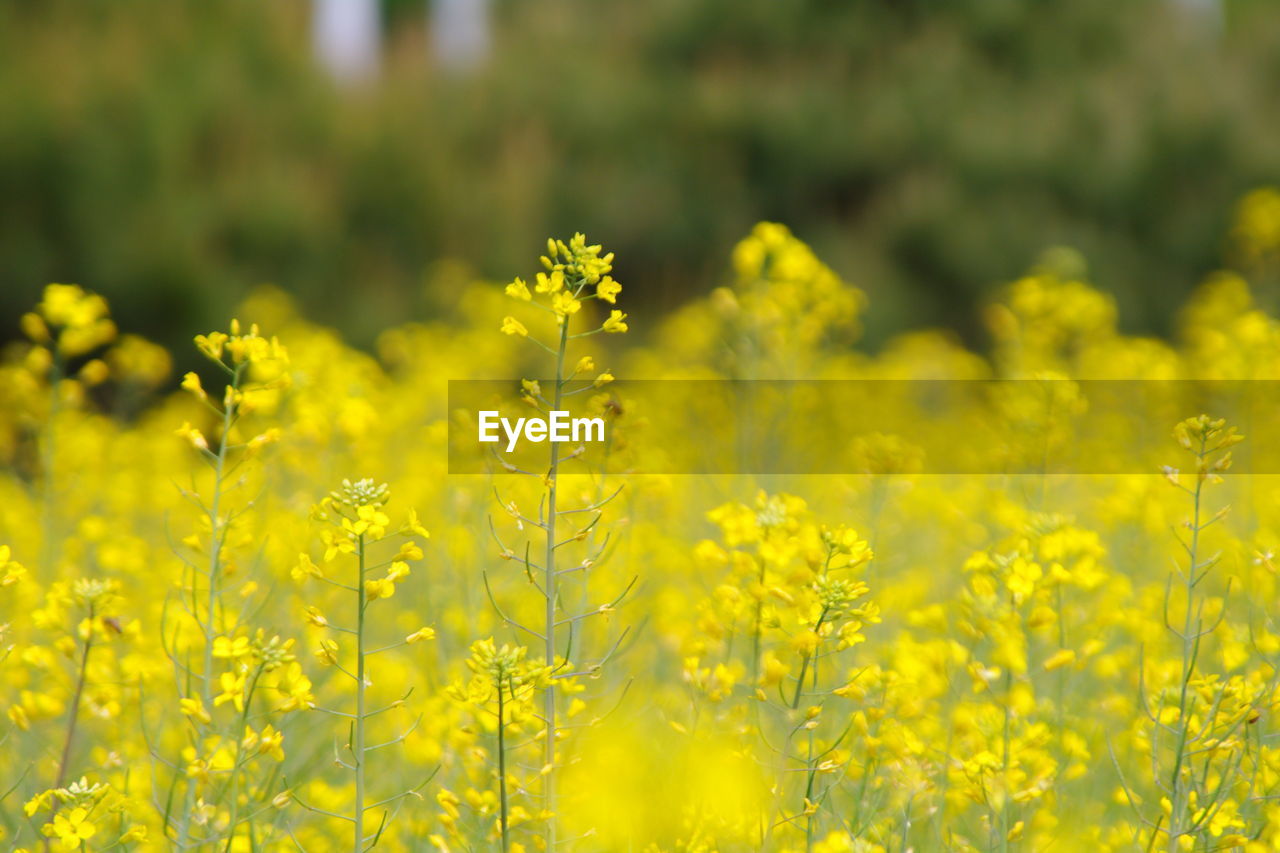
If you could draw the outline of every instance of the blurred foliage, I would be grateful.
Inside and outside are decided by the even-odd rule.
[[[363,343],[385,325],[436,312],[422,279],[501,274],[538,249],[545,234],[582,231],[618,250],[620,278],[655,311],[717,284],[732,240],[760,218],[787,222],[842,274],[871,293],[870,345],[905,327],[942,324],[975,335],[978,297],[1023,269],[1049,245],[1072,245],[1093,261],[1092,279],[1115,294],[1133,330],[1162,332],[1193,282],[1220,263],[1233,198],[1279,172],[1280,24],[1268,3],[1230,2],[1220,22],[1168,1],[865,0],[664,0],[608,4],[583,0],[495,3],[495,59],[478,74],[455,78],[433,68],[422,17],[394,3],[382,73],[375,85],[343,90],[312,61],[306,3],[55,2],[0,5],[0,316],[8,317],[0,338],[16,335],[16,318],[48,281],[78,281],[108,296],[123,324],[174,346],[193,328],[215,325],[253,284],[272,281],[301,297],[306,311]]]

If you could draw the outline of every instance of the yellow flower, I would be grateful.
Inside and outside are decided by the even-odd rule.
[[[629,327],[625,321],[627,315],[619,310],[615,309],[611,311],[610,316],[604,323],[602,328],[607,333],[623,333],[627,332]]]
[[[84,843],[96,833],[96,826],[88,820],[88,810],[83,807],[76,807],[68,813],[59,814],[55,816],[53,822],[41,828],[45,835],[52,838],[56,837],[66,850],[79,850]]]
[[[393,581],[387,578],[365,581],[365,587],[366,597],[370,601],[389,598],[393,596],[395,592],[395,585]]]
[[[554,270],[550,275],[540,272],[536,275],[535,290],[539,293],[556,293],[562,290],[564,285],[564,273],[560,270]]]
[[[279,441],[282,433],[280,429],[276,428],[270,428],[254,437],[247,443],[247,447],[251,449],[256,450]]]
[[[184,421],[181,427],[175,431],[175,434],[188,440],[193,447],[199,450],[208,451],[209,447],[207,440],[199,430],[191,426],[189,422]]]
[[[401,545],[399,550],[392,560],[399,561],[414,561],[421,560],[423,556],[423,552],[419,546],[413,542],[406,542]]]
[[[200,378],[195,372],[188,372],[184,376],[181,387],[190,392],[202,400],[207,399],[207,394],[202,387]]]
[[[24,804],[24,814],[29,817],[33,815],[38,811],[48,807],[53,804],[56,789],[49,789],[40,793],[33,797]]]
[[[1006,581],[1006,585],[1013,596],[1016,602],[1020,603],[1033,592],[1037,581],[1042,577],[1043,572],[1039,564],[1019,556],[1014,559],[1009,566]]]
[[[22,326],[29,336],[39,344],[49,337],[49,326],[61,328],[57,338],[57,350],[67,356],[82,355],[114,339],[116,332],[115,324],[109,319],[107,303],[101,296],[87,292],[77,285],[63,284],[49,284],[37,309],[47,325],[24,321]]]
[[[321,535],[321,540],[327,547],[322,561],[327,563],[331,561],[339,554],[349,554],[355,552],[355,545],[347,534],[340,534],[332,530],[322,530]]]
[[[106,381],[110,374],[109,369],[106,363],[100,359],[92,359],[81,368],[78,375],[79,378],[86,386],[91,387],[98,385]]]
[[[305,580],[310,577],[323,577],[323,574],[307,554],[299,554],[299,561],[291,570],[291,577],[296,581],[300,582]]]
[[[326,638],[321,640],[320,647],[316,650],[316,655],[322,664],[329,666],[336,664],[337,662],[338,645],[334,640]]]
[[[296,661],[292,661],[283,670],[277,681],[276,690],[286,698],[277,710],[286,711],[311,707],[315,701],[311,691],[312,683],[302,671],[301,665]],[[336,653],[336,643],[334,647]]]
[[[522,323],[511,316],[506,316],[503,320],[501,330],[504,334],[511,335],[528,336],[528,330]]]
[[[597,283],[596,292],[598,298],[611,304],[615,304],[617,294],[621,292],[622,288],[619,284],[610,277],[606,275]]]
[[[1046,671],[1052,671],[1074,663],[1076,659],[1076,654],[1074,650],[1070,649],[1061,649],[1045,660],[1043,666]]]
[[[429,627],[424,627],[408,635],[405,639],[406,644],[412,644],[421,641],[435,639],[436,633],[434,629]]]
[[[20,319],[20,326],[23,332],[34,342],[40,344],[48,344],[51,340],[51,336],[48,328],[43,319],[37,314],[33,312],[27,312]]]
[[[242,740],[242,745],[245,750],[256,750],[259,755],[267,755],[280,762],[285,758],[282,746],[284,734],[269,724],[259,733],[254,732],[252,728],[246,727],[245,736]]]
[[[567,291],[560,291],[553,296],[552,303],[552,308],[563,323],[563,318],[578,312],[581,307],[581,302]]]
[[[243,673],[237,674],[225,671],[220,677],[220,686],[222,691],[214,700],[215,708],[229,702],[233,704],[237,711],[244,711],[244,693],[246,678]]]
[[[506,286],[505,291],[508,296],[523,301],[530,301],[532,296],[525,281],[521,277],[516,277],[511,283]]]
[[[357,535],[366,535],[373,539],[380,539],[385,533],[385,528],[390,522],[389,517],[375,506],[371,505],[357,506],[357,521],[351,522],[344,518],[344,528],[348,529]]]
[[[221,635],[214,640],[212,655],[216,658],[225,659],[237,659],[249,656],[252,652],[249,638],[244,636],[237,637],[233,640]]]
[[[30,725],[30,721],[25,709],[21,704],[15,704],[10,706],[7,712],[7,716],[14,726],[21,730],[25,731],[29,729]]]
[[[761,686],[771,687],[780,683],[790,670],[789,666],[783,662],[773,653],[769,652],[765,655],[760,680]]]
[[[124,335],[107,354],[106,357],[115,375],[146,388],[156,388],[167,378],[172,366],[172,360],[167,350],[162,347],[136,335]]]
[[[204,706],[202,702],[199,698],[182,698],[179,702],[180,712],[187,716],[197,720],[207,725],[211,722],[211,718]]]
[[[430,533],[420,522],[419,518],[415,510],[411,508],[409,511],[409,517],[404,527],[405,531],[425,539],[430,538]]]
[[[197,347],[207,356],[216,361],[221,360],[228,337],[225,333],[216,331],[205,335],[197,335],[194,340]]]
[[[26,569],[16,561],[11,560],[11,548],[6,545],[0,545],[0,587],[12,585],[20,580],[26,573]]]
[[[821,643],[821,637],[815,631],[809,630],[799,632],[791,638],[790,646],[802,654],[812,654]]]
[[[135,842],[144,843],[148,841],[148,831],[146,826],[141,824],[134,824],[120,837],[120,842]]]

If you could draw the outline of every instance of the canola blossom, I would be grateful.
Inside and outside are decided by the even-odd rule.
[[[1280,379],[1280,322],[1255,294],[1280,265],[1279,192],[1262,188],[1243,198],[1228,239],[1239,268],[1216,272],[1192,295],[1171,341],[1124,335],[1113,299],[1089,283],[1080,257],[1060,249],[1001,291],[984,310],[990,348],[974,352],[938,331],[903,334],[872,355],[856,349],[867,299],[781,224],[761,223],[733,249],[727,283],[661,317],[634,319],[610,252],[581,236],[549,241],[539,269],[502,285],[479,281],[450,296],[451,313],[386,330],[367,353],[302,317],[279,289],[257,290],[224,329],[194,335],[191,353],[172,353],[116,327],[108,304],[87,287],[55,283],[16,325],[25,337],[0,359],[0,737],[0,843],[10,850],[389,851],[642,851],[646,853],[1065,850],[1280,850],[1279,491],[1252,451],[1276,428],[1264,407],[1241,406],[1229,384]],[[776,433],[754,413],[719,453],[786,456],[771,435],[822,449],[807,473],[681,473],[706,422],[734,419],[732,398],[662,398],[663,382],[803,380],[790,414],[834,408]],[[850,421],[822,390],[829,381],[988,382],[981,397],[885,394]],[[1126,413],[1104,407],[1096,381],[1176,382],[1114,441],[1080,432],[1089,416],[1118,429]],[[450,400],[450,381],[483,381],[498,390],[475,408]],[[1054,451],[1084,446],[1096,467],[1065,473],[1045,466]],[[943,446],[965,465],[945,472],[931,456]],[[997,419],[1000,433],[957,427]]]

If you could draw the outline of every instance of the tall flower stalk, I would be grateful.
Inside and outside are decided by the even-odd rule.
[[[726,567],[713,596],[700,605],[699,629],[707,633],[685,662],[684,679],[708,705],[700,709],[686,727],[701,724],[697,716],[708,711],[756,735],[771,755],[770,809],[762,809],[755,830],[758,849],[771,849],[803,839],[804,850],[819,849],[823,827],[835,811],[829,798],[836,789],[851,782],[849,742],[858,738],[851,717],[837,710],[844,700],[862,691],[856,674],[846,672],[847,652],[865,640],[864,628],[880,621],[878,606],[866,597],[870,591],[863,579],[873,554],[867,542],[848,526],[829,528],[817,522],[804,501],[795,495],[758,493],[753,505],[734,502],[715,508],[706,517],[720,529],[723,545],[707,541],[698,546],[702,559]],[[749,650],[734,641],[748,631]]]
[[[434,630],[426,626],[391,644],[371,647],[368,609],[373,602],[392,598],[397,588],[411,573],[410,562],[423,558],[422,550],[410,537],[389,560],[375,562],[374,547],[394,535],[425,538],[429,535],[411,510],[408,521],[397,531],[389,532],[390,518],[383,510],[390,498],[389,486],[365,479],[354,482],[345,479],[341,487],[322,500],[313,513],[316,520],[328,525],[320,534],[325,547],[323,565],[345,558],[350,563],[348,583],[340,569],[336,577],[303,554],[293,574],[298,579],[316,578],[344,592],[352,602],[354,626],[332,622],[316,607],[307,607],[310,624],[349,636],[354,643],[354,665],[344,664],[340,644],[330,637],[322,640],[316,654],[322,664],[335,668],[354,683],[354,708],[347,711],[317,706],[318,710],[347,721],[349,736],[344,748],[345,756],[335,755],[334,761],[354,775],[354,796],[349,813],[343,814],[309,804],[293,793],[294,798],[308,810],[348,822],[352,830],[352,852],[361,853],[378,845],[392,813],[386,808],[415,793],[417,788],[370,803],[368,766],[372,753],[403,742],[417,723],[385,743],[369,744],[369,725],[376,716],[402,707],[408,693],[383,707],[370,709],[368,696],[372,681],[368,670],[371,659],[380,653],[434,637]],[[368,812],[383,809],[375,829],[367,821]]]
[[[542,565],[536,566],[525,551],[525,569],[531,579],[536,570],[541,577],[542,621],[539,631],[520,625],[503,614],[504,620],[534,636],[542,644],[545,664],[553,675],[547,679],[542,696],[542,801],[546,821],[543,840],[548,851],[556,846],[557,779],[558,769],[557,744],[561,734],[558,718],[556,681],[580,675],[569,663],[580,621],[617,605],[621,598],[600,607],[588,607],[579,614],[563,615],[558,578],[566,571],[584,570],[596,564],[605,546],[569,569],[560,564],[558,549],[584,539],[599,520],[601,508],[612,498],[604,498],[587,507],[561,508],[558,482],[567,456],[562,455],[560,443],[551,440],[538,519],[525,518],[512,503],[505,507],[521,526],[528,524],[542,531]],[[595,369],[592,357],[583,356],[568,370],[569,347],[577,340],[601,333],[626,333],[626,314],[614,308],[599,326],[575,333],[571,328],[584,303],[595,299],[613,305],[622,288],[611,276],[613,253],[601,254],[601,245],[588,245],[584,236],[577,233],[570,241],[548,240],[547,253],[541,260],[546,272],[538,272],[532,289],[519,277],[506,287],[507,295],[554,318],[553,346],[530,333],[528,326],[513,316],[504,317],[501,329],[505,334],[527,338],[552,358],[554,369],[549,396],[545,396],[540,381],[523,380],[524,401],[541,410],[562,411],[568,397],[598,388],[614,379],[606,370],[593,378],[579,377]],[[584,528],[561,540],[558,522],[562,517],[583,512],[595,517]],[[565,656],[558,656],[558,628],[568,628]],[[617,645],[591,667],[594,672],[617,649]],[[503,459],[504,467],[513,472],[530,473]],[[516,554],[500,542],[504,558],[511,559]],[[581,455],[583,447],[572,452],[573,459]]]
[[[117,329],[110,317],[106,299],[72,284],[50,284],[45,288],[41,302],[21,319],[22,330],[34,345],[26,358],[27,366],[47,380],[48,397],[44,434],[40,437],[41,523],[42,530],[40,566],[44,572],[52,571],[59,555],[58,502],[56,470],[57,453],[56,442],[61,414],[69,394],[74,399],[74,381],[64,388],[64,382],[73,377],[85,386],[91,386],[106,378],[108,371],[105,362],[98,358],[86,361],[86,357],[115,338]],[[71,363],[78,360],[83,363],[77,371],[69,371]]]
[[[229,482],[244,461],[278,439],[280,430],[270,428],[246,440],[240,434],[243,418],[254,410],[261,398],[270,397],[289,386],[287,350],[274,338],[264,338],[255,324],[244,331],[234,318],[227,333],[217,331],[195,337],[196,348],[227,378],[220,400],[206,392],[197,373],[188,372],[181,385],[212,413],[217,432],[213,442],[187,421],[176,432],[197,452],[212,474],[207,501],[195,486],[182,493],[201,513],[197,531],[182,540],[183,549],[192,552],[191,558],[178,551],[185,568],[178,606],[183,615],[171,626],[168,601],[163,611],[161,634],[177,680],[181,711],[207,744],[239,734],[211,715],[210,710],[231,701],[241,714],[253,701],[242,694],[249,684],[238,670],[246,665],[239,657],[220,653],[234,647],[232,639],[243,627],[222,607],[228,545],[235,523],[245,509],[228,510],[228,494],[242,482]],[[191,827],[205,786],[211,798],[216,796],[207,773],[188,771],[180,813],[175,815],[172,788],[164,819],[180,849],[209,842],[215,839],[198,837]],[[221,789],[220,796],[232,792],[239,798],[240,762],[233,762],[231,784]],[[203,769],[221,753],[211,746],[212,753],[190,764]],[[201,645],[199,670],[194,669],[190,647],[193,640]],[[238,819],[232,813],[227,843],[231,844]],[[227,659],[233,670],[222,672],[221,661]],[[242,633],[238,640],[249,643]]]
[[[1165,595],[1165,623],[1180,645],[1181,654],[1175,704],[1169,705],[1163,694],[1157,708],[1150,708],[1143,688],[1142,702],[1153,724],[1153,771],[1158,774],[1163,757],[1160,745],[1168,740],[1171,764],[1156,782],[1165,795],[1165,814],[1153,824],[1152,844],[1163,833],[1169,853],[1183,850],[1209,829],[1209,823],[1232,794],[1228,782],[1236,775],[1243,757],[1236,742],[1240,727],[1256,717],[1249,695],[1236,695],[1239,686],[1200,673],[1202,642],[1216,630],[1226,612],[1206,626],[1205,613],[1208,597],[1198,589],[1219,561],[1218,555],[1204,556],[1202,538],[1205,530],[1225,517],[1225,507],[1206,519],[1204,503],[1206,485],[1219,483],[1233,461],[1230,448],[1244,439],[1233,427],[1227,427],[1224,421],[1203,415],[1178,423],[1173,436],[1195,459],[1194,485],[1184,485],[1177,469],[1166,468],[1166,479],[1189,496],[1192,514],[1185,524],[1187,539],[1180,539],[1187,560],[1179,570],[1183,610],[1180,631],[1172,614],[1172,575]]]
[[[495,728],[499,811],[498,833],[503,853],[511,849],[510,831],[513,816],[518,813],[521,818],[528,817],[522,808],[514,813],[508,798],[511,785],[508,774],[509,731],[520,721],[529,717],[537,692],[547,686],[548,669],[526,660],[527,647],[504,644],[499,648],[491,637],[472,644],[467,666],[474,675],[469,684],[453,686],[450,691],[457,698],[495,718]]]
[[[85,608],[87,629],[81,644],[74,689],[68,713],[67,726],[61,751],[54,788],[61,788],[66,780],[79,717],[81,702],[88,676],[90,658],[95,641],[96,621],[101,601],[110,594],[108,585],[97,581],[83,580],[76,583],[75,598]]]

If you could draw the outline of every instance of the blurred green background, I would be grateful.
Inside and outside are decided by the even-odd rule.
[[[223,324],[235,300],[256,284],[270,281],[297,295],[307,312],[363,344],[388,325],[440,312],[448,291],[423,287],[431,277],[526,275],[546,236],[580,230],[617,251],[630,313],[649,316],[723,281],[729,248],[758,219],[782,220],[871,298],[868,346],[906,328],[941,324],[974,339],[982,295],[1025,270],[1047,246],[1067,243],[1086,254],[1094,281],[1117,295],[1127,330],[1166,333],[1179,301],[1201,276],[1222,262],[1233,202],[1244,190],[1280,175],[1280,15],[1273,0],[788,0],[492,0],[489,54],[468,70],[445,67],[422,2],[387,0],[380,7],[381,56],[375,73],[342,83],[317,60],[311,2],[14,0],[0,7],[0,338],[17,335],[17,319],[48,281],[75,282],[108,295],[122,327],[179,347],[195,332]]]

